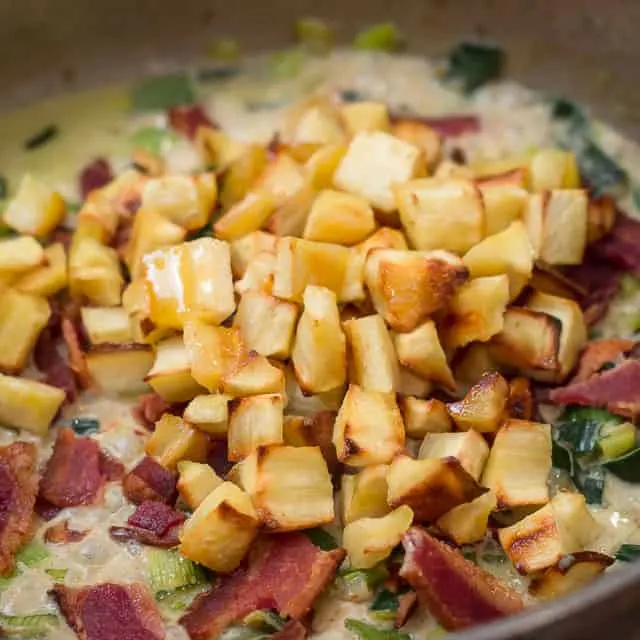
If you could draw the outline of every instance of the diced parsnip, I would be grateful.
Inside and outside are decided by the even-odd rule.
[[[478,187],[484,203],[485,211],[485,236],[489,237],[505,230],[514,222],[522,219],[526,207],[528,203],[528,191],[520,184],[521,180],[512,181],[507,175],[504,180],[493,180],[479,183]],[[515,174],[516,179],[520,174]]]
[[[573,265],[580,264],[583,260],[587,239],[588,199],[586,191],[579,189],[565,189],[548,191],[531,195],[524,214],[524,220],[535,255],[548,264]]]
[[[553,376],[549,376],[549,381],[561,382],[566,378],[576,365],[580,353],[586,344],[587,340],[587,329],[583,313],[579,305],[572,300],[535,291],[527,301],[527,308],[547,314],[558,319],[562,325],[558,350],[558,369]]]
[[[416,375],[411,371],[404,367],[400,367],[399,385],[396,392],[401,396],[415,396],[419,398],[425,398],[430,395],[433,389],[432,383]]]
[[[228,428],[228,405],[231,398],[223,394],[213,394],[197,396],[191,400],[185,409],[183,417],[186,422],[216,438],[226,439]]]
[[[32,269],[23,274],[13,283],[13,287],[20,291],[46,297],[52,296],[67,286],[68,281],[67,262],[64,246],[60,243],[56,243],[45,248],[44,253],[46,264]],[[0,244],[0,254],[2,249]]]
[[[275,196],[263,191],[251,191],[242,200],[236,203],[212,226],[217,237],[226,241],[231,242],[258,230],[264,225],[275,208],[276,202]]]
[[[503,158],[496,160],[486,160],[482,159],[473,163],[473,168],[475,176],[482,182],[495,182],[516,181],[517,176],[518,182],[522,187],[528,185],[528,168],[530,157],[524,153],[519,155]]]
[[[102,188],[92,190],[89,196],[90,201],[97,204],[101,220],[114,232],[117,226],[117,221],[120,216],[130,216],[131,212],[140,201],[143,187],[147,180],[147,176],[132,167],[123,171]]]
[[[391,463],[387,477],[388,487],[387,499],[390,506],[407,505],[413,509],[416,520],[420,522],[433,522],[458,505],[471,501],[484,492],[478,484],[463,468],[457,458],[431,458],[416,460],[404,455],[397,455]]]
[[[533,266],[533,251],[525,227],[521,221],[512,222],[508,229],[486,238],[469,250],[464,256],[463,261],[472,278],[505,274],[509,275],[510,299],[515,299],[523,289],[531,277]]]
[[[267,358],[251,351],[239,364],[237,368],[226,373],[222,379],[222,391],[229,395],[237,397],[254,396],[254,395],[274,393],[280,394],[284,392],[285,383],[283,371],[278,367],[271,364]]]
[[[509,387],[507,381],[498,373],[494,371],[482,375],[478,382],[473,385],[462,400],[448,404],[447,409],[457,428],[464,431],[472,429],[482,433],[495,433],[500,427],[505,417],[505,412],[509,394]]]
[[[199,506],[185,524],[181,535],[180,554],[213,570],[220,573],[231,573],[240,565],[256,535],[260,525],[260,521],[249,496],[235,485],[229,482],[224,482],[211,492]]]
[[[81,307],[81,316],[83,327],[91,344],[93,345],[105,343],[132,343],[133,337],[129,315],[123,307]]]
[[[274,275],[276,270],[276,254],[266,251],[259,253],[250,260],[242,279],[236,281],[234,288],[236,293],[241,296],[251,291],[263,292],[270,295],[273,290]]]
[[[351,523],[362,518],[373,518],[386,515],[391,510],[387,503],[387,479],[388,465],[374,465],[365,468],[356,474],[350,475],[346,474],[342,475],[342,521],[344,525]]]
[[[241,364],[246,357],[246,353],[239,329],[209,325],[203,322],[195,320],[186,320],[183,337],[188,359],[190,374],[196,382],[206,388],[211,392],[216,392],[222,387],[222,380],[225,375],[234,372]]]
[[[51,313],[49,305],[45,298],[24,293],[11,289],[0,291],[0,371],[7,373],[19,373],[25,366],[40,333],[47,324]]]
[[[327,242],[350,246],[361,242],[375,230],[375,222],[373,210],[367,201],[359,196],[332,190],[323,190],[316,198],[311,209],[304,228],[303,237],[311,241]]]
[[[292,237],[287,237],[278,239],[276,255],[276,266],[273,285],[273,295],[287,300],[300,302],[305,289],[309,284],[324,287],[337,294],[341,292],[346,273],[350,252],[347,247],[326,243],[320,243]]]
[[[92,380],[103,393],[108,393],[132,395],[148,391],[148,385],[144,380],[154,363],[154,355],[152,349],[149,345],[131,342],[129,343],[111,344],[103,343],[90,348],[85,357],[86,365]]]
[[[118,306],[121,302],[121,294],[124,282],[121,271],[119,256],[115,250],[102,244],[91,238],[79,238],[75,237],[69,253],[69,286],[71,294],[74,298],[87,301],[94,305],[101,306]]]
[[[441,401],[434,398],[427,400],[411,396],[401,396],[398,400],[399,407],[404,421],[407,436],[417,439],[421,439],[430,433],[444,433],[452,430],[453,424],[449,415],[445,404]]]
[[[368,391],[352,383],[345,396],[334,426],[333,442],[336,448],[338,458],[341,462],[353,466],[364,466],[387,463],[403,449],[405,441],[404,424],[393,393],[385,393],[374,391]]]
[[[496,509],[496,497],[493,492],[488,491],[470,502],[457,506],[438,519],[436,523],[439,529],[443,532],[458,545],[469,544],[481,541],[486,535],[489,517],[492,511]]]
[[[157,459],[160,464],[169,469],[174,469],[181,460],[200,462],[205,461],[209,450],[209,440],[206,434],[186,424],[182,418],[171,414],[165,413],[155,425],[154,431],[145,446],[145,452]]]
[[[421,150],[424,155],[425,161],[428,168],[434,168],[440,159],[442,146],[442,138],[438,132],[428,125],[417,120],[407,119],[400,119],[394,121],[392,125],[392,134],[398,138],[412,144]]]
[[[399,385],[399,377],[400,373],[397,358],[392,341],[383,319],[378,314],[357,319],[349,320],[343,324],[350,348],[354,376],[352,381],[365,390],[385,392],[395,392]]]
[[[337,412],[332,410],[321,410],[309,416],[291,415],[284,416],[283,430],[284,444],[291,446],[319,446],[330,472],[336,471],[338,462],[336,452],[332,440],[333,431]]]
[[[150,298],[150,319],[157,325],[181,329],[186,317],[197,318],[210,323],[219,324],[231,315],[235,309],[235,303],[230,262],[229,245],[225,242],[210,238],[201,238],[167,249],[158,250],[144,257],[145,276]]]
[[[511,419],[497,433],[484,472],[482,482],[496,494],[499,508],[510,508],[543,505],[549,501],[548,476],[552,466],[551,453],[551,434],[549,425],[540,423]]]
[[[337,411],[340,407],[347,389],[341,386],[322,394],[306,395],[299,385],[294,373],[291,365],[288,365],[285,374],[286,394],[288,401],[287,409],[289,413],[304,416],[311,416],[320,411]]]
[[[116,208],[107,203],[100,196],[101,190],[94,190],[82,205],[77,214],[75,232],[78,235],[91,237],[102,244],[109,244],[113,241],[120,219],[120,214]]]
[[[412,331],[431,314],[443,308],[451,301],[457,288],[467,280],[468,272],[459,258],[445,251],[422,252],[387,249],[373,249],[367,256],[365,267],[365,280],[375,309],[395,331],[404,332]]]
[[[292,353],[292,360],[296,377],[301,388],[308,393],[319,393],[328,391],[343,385],[346,379],[346,341],[342,329],[335,294],[328,289],[309,285],[304,291],[304,310],[299,321]]]
[[[398,207],[393,192],[393,185],[405,183],[424,171],[424,158],[421,150],[415,146],[384,132],[359,132],[352,140],[346,153],[334,175],[334,183],[337,188],[363,197],[369,201],[371,205],[383,212],[394,212]]]
[[[306,183],[292,195],[279,204],[264,226],[265,230],[279,237],[290,236],[302,236],[307,218],[317,194],[315,190],[308,184]]]
[[[301,530],[329,523],[334,519],[333,489],[326,462],[319,447],[295,447],[278,445],[262,446],[240,463],[237,475],[244,490],[251,495],[254,504],[267,529],[274,531],[286,531]]]
[[[474,178],[473,170],[469,166],[445,159],[440,162],[435,169],[432,177],[441,180],[448,180],[455,179],[470,180]]]
[[[342,144],[328,144],[320,147],[305,163],[305,169],[309,183],[314,189],[319,190],[332,187],[334,174],[339,164],[346,153],[347,149],[346,145]]]
[[[364,131],[383,131],[388,132],[391,127],[387,105],[381,102],[365,101],[342,104],[340,108],[340,115],[348,134],[352,136]]]
[[[452,364],[454,378],[458,384],[459,392],[465,392],[479,380],[484,373],[495,371],[499,369],[498,362],[492,357],[490,345],[486,343],[475,342],[462,349],[459,353],[457,353]]]
[[[265,356],[286,359],[290,356],[299,309],[297,304],[279,299],[266,293],[258,291],[248,291],[242,295],[233,323],[239,330],[246,348],[254,351]]]
[[[223,484],[223,480],[216,474],[212,467],[207,464],[183,460],[177,463],[179,475],[177,486],[180,495],[192,511],[195,511],[200,504],[204,501],[209,494],[219,486]]]
[[[259,254],[265,252],[275,255],[277,238],[272,234],[259,230],[251,233],[230,243],[230,251],[232,271],[234,278],[241,278],[244,276],[248,266],[253,259]]]
[[[249,144],[244,150],[241,155],[232,161],[229,165],[224,177],[220,191],[220,203],[225,211],[244,198],[249,191],[253,188],[258,177],[263,171],[267,163],[267,149],[259,144]]]
[[[539,149],[532,157],[529,166],[529,184],[531,192],[538,192],[556,189],[577,189],[580,185],[580,177],[576,157],[572,152],[556,148]]]
[[[230,165],[241,157],[247,148],[247,144],[243,142],[235,140],[231,138],[220,130],[209,127],[199,127],[196,136],[196,143],[206,163],[216,166],[216,171],[222,172]]]
[[[46,258],[44,249],[37,240],[30,236],[18,236],[18,237],[0,240],[0,274],[6,274],[21,275],[46,264]]]
[[[402,538],[413,522],[413,512],[409,506],[401,506],[390,513],[381,517],[366,517],[350,523],[345,528],[343,534],[343,545],[347,553],[350,567],[354,569],[367,569],[373,567],[387,558],[396,546],[400,544]]]
[[[192,176],[182,175],[170,175],[149,179],[143,187],[141,207],[155,211],[172,222],[188,230],[195,230],[205,225],[213,212],[216,203],[217,193],[215,173],[199,173]]]
[[[440,343],[435,323],[431,320],[427,320],[410,332],[395,334],[394,340],[399,362],[420,377],[430,380],[451,391],[457,388],[445,354]]]
[[[485,342],[502,330],[504,323],[503,317],[509,298],[509,278],[505,275],[477,278],[461,286],[455,293],[448,309],[449,315],[441,333],[442,341],[446,348],[451,350],[465,346],[474,341]]]
[[[33,380],[4,375],[0,373],[0,422],[3,426],[28,430],[40,436],[44,436],[65,399],[66,395],[64,390]]]
[[[45,237],[59,225],[65,214],[65,204],[63,198],[55,191],[29,174],[25,174],[20,183],[16,195],[8,204],[4,212],[3,219],[4,223],[19,233],[41,237]]]
[[[458,254],[464,254],[485,236],[485,214],[482,198],[478,189],[471,180],[455,179],[444,180],[434,178],[417,180],[397,185],[394,190],[402,224],[410,241],[416,249],[425,250],[445,249]]]
[[[584,496],[576,493],[561,492],[556,494],[548,504],[511,526],[500,529],[498,535],[502,547],[519,572],[523,574],[534,573],[556,565],[562,556],[582,551],[596,538],[601,528],[588,510]]]
[[[257,179],[252,189],[265,192],[273,197],[275,206],[280,206],[305,186],[305,178],[302,166],[295,161],[291,156],[286,153],[279,153],[275,158],[267,163],[263,171]]]
[[[426,434],[420,448],[418,457],[422,459],[433,458],[446,458],[453,457],[457,459],[463,468],[474,480],[479,481],[489,455],[489,447],[483,437],[473,429],[465,432],[447,433],[430,433]]]
[[[236,462],[244,459],[263,445],[283,444],[283,397],[278,394],[269,394],[267,395],[258,395],[231,401],[229,405],[228,450],[228,456],[229,460]]]
[[[185,402],[202,393],[203,389],[191,374],[191,360],[182,336],[175,336],[160,341],[156,346],[155,360],[145,379],[158,394],[167,402]]]
[[[344,143],[346,136],[336,108],[328,99],[314,97],[291,110],[286,119],[283,134],[284,140],[294,145],[307,144],[318,144],[322,145]]]

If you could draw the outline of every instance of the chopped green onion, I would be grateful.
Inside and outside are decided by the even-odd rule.
[[[587,504],[596,505],[602,504],[604,489],[604,472],[601,466],[593,466],[586,469],[578,469],[573,477],[574,482],[579,490],[584,496]]]
[[[373,617],[378,620],[384,621],[395,620],[399,606],[398,596],[390,590],[382,588],[376,595],[370,607]]]
[[[143,149],[153,155],[157,156],[161,155],[171,144],[178,140],[178,136],[172,132],[160,127],[143,127],[134,133],[130,139],[134,148]]]
[[[593,453],[596,449],[600,435],[602,429],[622,423],[624,419],[605,410],[591,407],[582,407],[570,406],[564,412],[555,426],[555,435],[558,442],[571,450],[577,455]]]
[[[13,616],[0,614],[0,629],[9,637],[14,637],[23,638],[37,636],[41,636],[46,637],[52,628],[59,626],[59,620],[56,614],[37,614],[26,616]]]
[[[34,150],[43,146],[54,139],[59,133],[58,127],[54,124],[50,124],[27,139],[24,143],[24,148],[27,150]]]
[[[603,466],[610,472],[622,480],[632,483],[640,483],[640,448],[636,448],[622,456],[603,462]]]
[[[598,443],[604,457],[609,460],[617,458],[629,452],[635,445],[636,430],[633,424],[629,422],[616,425],[609,425],[602,429]]]
[[[243,624],[252,629],[269,633],[277,632],[285,626],[286,622],[287,621],[274,612],[269,610],[257,610],[252,612],[243,619]]]
[[[31,567],[48,558],[50,554],[46,546],[36,541],[32,541],[18,551],[16,555],[16,561],[23,564],[28,567]]]
[[[462,42],[451,51],[448,57],[447,77],[455,79],[461,82],[463,90],[467,93],[471,93],[491,81],[498,78],[502,73],[506,58],[505,52],[497,46],[477,43]]]
[[[216,60],[231,61],[235,61],[240,57],[241,49],[238,41],[232,38],[224,38],[215,41],[209,46],[207,53],[209,57]]]
[[[51,578],[57,582],[63,581],[69,569],[46,569],[45,571]]]
[[[399,631],[383,629],[378,628],[356,619],[347,618],[344,623],[346,628],[357,636],[361,640],[411,640],[411,636],[405,633]]]
[[[133,87],[131,95],[132,107],[137,110],[164,110],[175,106],[194,103],[195,99],[195,94],[189,77],[181,72],[168,75],[144,79]]]
[[[623,544],[618,550],[615,554],[616,560],[624,562],[635,562],[640,560],[640,545],[636,544]]]
[[[303,531],[303,532],[311,541],[314,545],[325,551],[330,551],[338,548],[339,546],[333,536],[323,529],[319,528],[314,528]]]
[[[554,439],[552,443],[552,466],[555,468],[565,470],[572,476],[574,472],[574,461],[572,452],[567,448],[559,443]]]
[[[297,76],[301,70],[304,58],[304,52],[300,49],[291,49],[274,53],[271,58],[272,62],[271,73],[275,78],[286,79]]]
[[[187,587],[199,585],[207,582],[206,572],[201,566],[180,555],[178,551],[154,548],[148,548],[146,552],[147,556],[147,569],[148,579],[151,589],[158,599],[162,599],[173,591]]]
[[[403,43],[403,39],[399,30],[394,23],[383,23],[369,27],[359,32],[354,39],[354,45],[356,49],[389,51],[394,51],[399,49]]]
[[[332,47],[334,36],[333,32],[326,22],[317,18],[304,18],[296,22],[295,27],[295,33],[297,42],[313,53],[326,53]]]
[[[100,427],[100,421],[94,418],[76,417],[71,420],[71,427],[76,434],[84,436],[99,432]]]

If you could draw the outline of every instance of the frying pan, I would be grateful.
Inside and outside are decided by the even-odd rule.
[[[330,22],[345,43],[363,25],[392,20],[401,28],[410,50],[438,56],[463,37],[475,36],[494,40],[509,52],[509,75],[532,87],[588,103],[596,114],[640,141],[640,2],[636,0],[347,0],[233,0],[225,3],[220,0],[4,0],[0,5],[0,108],[15,106],[62,91],[176,69],[202,58],[204,50],[217,36],[237,37],[245,51],[272,49],[290,44],[293,20],[303,16],[317,16]],[[458,634],[459,640],[534,640],[640,639],[640,564],[611,573],[578,593],[505,620]]]

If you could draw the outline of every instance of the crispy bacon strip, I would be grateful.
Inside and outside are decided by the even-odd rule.
[[[610,233],[591,246],[596,257],[606,261],[611,264],[625,270],[640,274],[640,222],[622,214],[618,214],[613,228]]]
[[[97,158],[82,169],[79,175],[79,186],[83,201],[94,190],[104,186],[113,179],[113,174],[112,169],[108,161],[104,158]]]
[[[68,520],[64,520],[48,528],[45,532],[45,541],[51,543],[58,543],[65,544],[82,540],[87,535],[88,531],[80,531],[69,528]]]
[[[128,522],[130,525],[148,530],[159,536],[165,535],[169,530],[185,521],[185,514],[172,508],[164,503],[155,501],[145,501],[137,507],[134,513],[129,517]]]
[[[110,527],[109,532],[110,537],[114,540],[120,543],[134,541],[144,545],[152,546],[162,548],[173,548],[179,545],[180,541],[179,536],[179,529],[175,527],[171,529],[165,534],[160,536],[151,531],[138,527],[128,526],[114,526]]]
[[[121,480],[125,474],[125,467],[121,462],[103,451],[100,451],[100,469],[106,480],[109,481]]]
[[[578,370],[571,383],[581,382],[587,380],[593,375],[599,372],[606,363],[616,363],[622,359],[624,353],[632,349],[635,345],[635,341],[624,339],[602,339],[590,341],[581,355],[578,366]]]
[[[21,546],[31,538],[35,501],[38,488],[37,453],[36,446],[30,443],[18,442],[0,448],[0,576],[10,575],[15,565],[15,554]]]
[[[406,552],[400,575],[416,590],[419,602],[426,607],[442,626],[448,630],[457,630],[518,612],[524,607],[520,596],[496,578],[465,559],[459,551],[437,540],[420,527],[412,527],[405,535],[402,542]]]
[[[67,347],[69,355],[69,365],[75,376],[81,388],[86,389],[92,386],[93,382],[86,363],[85,355],[81,347],[79,333],[73,321],[68,317],[64,316],[62,319],[62,335]]]
[[[150,456],[146,456],[139,464],[123,478],[123,490],[126,497],[135,504],[140,504],[146,501],[156,501],[171,505],[175,503],[177,496],[177,490],[176,486],[177,478],[176,473],[165,468]]]
[[[136,405],[132,411],[133,416],[141,425],[150,430],[154,429],[155,424],[162,416],[166,412],[170,409],[171,405],[164,400],[159,394],[153,392],[139,397]]]
[[[201,105],[190,105],[188,106],[176,106],[169,109],[167,114],[171,127],[176,131],[192,140],[194,140],[200,127],[217,128],[217,126],[209,117]]]

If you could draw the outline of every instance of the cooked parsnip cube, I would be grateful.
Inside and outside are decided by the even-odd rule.
[[[316,198],[317,192],[307,182],[293,194],[280,203],[264,225],[265,230],[279,237],[290,236],[302,236],[307,219]]]
[[[59,225],[65,214],[65,204],[63,198],[55,191],[29,174],[25,174],[20,183],[16,195],[9,202],[4,212],[3,219],[4,223],[19,233],[41,237],[45,237]]]
[[[320,147],[305,163],[305,169],[308,181],[312,188],[318,190],[330,188],[333,184],[333,177],[337,168],[347,151],[347,144],[328,144]]]
[[[346,474],[342,476],[342,521],[345,525],[363,518],[373,518],[386,515],[391,510],[387,503],[387,479],[388,465],[375,465],[365,468],[356,474],[350,475]]]
[[[573,152],[555,148],[537,150],[529,162],[529,185],[532,192],[538,192],[556,189],[577,189],[580,185],[580,176],[577,161]]]
[[[19,276],[13,283],[14,288],[23,292],[47,297],[52,296],[67,286],[68,281],[67,262],[64,246],[60,243],[56,243],[47,247],[44,251],[45,264],[34,268]],[[0,254],[3,248],[0,243]]]
[[[540,423],[511,419],[497,433],[484,472],[482,482],[496,494],[499,508],[511,508],[546,504],[549,500],[548,477],[551,467],[551,434],[549,425]]]
[[[461,392],[465,392],[475,384],[480,379],[483,374],[494,371],[499,370],[499,365],[492,356],[489,344],[485,343],[475,342],[462,349],[456,356],[452,365],[455,379]]]
[[[398,184],[394,190],[401,221],[409,240],[416,249],[423,250],[445,249],[463,255],[483,238],[485,231],[485,213],[481,195],[478,189],[471,180],[455,179],[444,180],[435,178],[418,180]]]
[[[132,330],[128,312],[122,307],[81,307],[81,314],[82,323],[91,344],[93,345],[105,343],[129,343],[133,341]]]
[[[157,459],[162,466],[173,470],[179,461],[184,460],[199,462],[205,461],[209,450],[209,440],[206,434],[188,425],[180,417],[165,413],[155,425],[154,431],[145,446],[145,452]]]
[[[90,237],[103,244],[111,244],[114,238],[120,219],[121,215],[117,208],[108,203],[105,203],[105,199],[100,196],[102,189],[94,190],[84,202],[77,214],[75,230],[75,235]]]
[[[475,178],[473,171],[469,166],[445,159],[440,162],[435,169],[432,177],[441,180],[459,179],[468,180]]]
[[[392,134],[398,138],[412,144],[418,148],[423,152],[426,164],[428,168],[432,168],[436,166],[441,156],[442,138],[438,132],[428,125],[417,120],[405,119],[401,119],[393,121],[392,128]]]
[[[524,220],[536,258],[540,258],[548,264],[576,265],[582,263],[587,240],[588,200],[586,191],[579,189],[557,189],[537,194],[531,195],[524,214]]]
[[[556,494],[548,504],[511,526],[500,529],[498,535],[502,547],[519,572],[523,574],[534,573],[555,565],[563,555],[583,551],[598,535],[600,527],[587,508],[583,494],[561,492]]]
[[[446,348],[451,350],[464,346],[474,341],[485,342],[502,330],[504,323],[503,317],[509,298],[509,278],[505,275],[477,278],[463,285],[457,290],[450,303],[448,316],[445,327],[441,333],[442,341]]]
[[[185,409],[183,417],[186,422],[202,431],[206,432],[215,438],[226,439],[228,428],[228,405],[231,398],[227,395],[221,394],[205,395],[197,396],[191,400]]]
[[[373,211],[367,200],[359,196],[332,190],[323,190],[317,196],[312,206],[304,228],[303,237],[311,241],[327,242],[350,246],[361,242],[375,230],[375,221]]]
[[[372,132],[360,132],[352,139],[347,152],[334,174],[334,183],[337,188],[363,197],[369,201],[372,206],[384,212],[394,212],[398,207],[392,190],[393,184],[402,184],[413,178],[424,170],[424,160],[421,150],[415,146],[384,132],[376,131]]]
[[[220,193],[220,200],[223,210],[227,210],[234,204],[242,200],[245,196],[255,185],[256,181],[266,167],[267,161],[267,151],[265,147],[257,144],[249,144],[237,158],[230,162],[222,182]]]
[[[401,396],[415,396],[419,398],[425,398],[430,395],[433,389],[432,383],[414,374],[413,372],[406,368],[401,366],[400,368],[399,385],[396,392]]]
[[[407,505],[413,509],[416,520],[420,522],[433,522],[458,505],[471,501],[480,495],[483,491],[476,481],[466,472],[456,458],[431,458],[416,460],[404,455],[397,455],[392,462],[387,475],[388,489],[387,499],[390,506]]]
[[[524,420],[532,420],[535,409],[533,392],[530,379],[522,377],[515,377],[510,380],[509,385],[509,397],[507,405],[507,410],[509,417]]]
[[[251,191],[242,200],[234,204],[213,226],[216,236],[223,240],[231,242],[258,230],[263,226],[276,207],[276,198],[265,191]]]
[[[103,393],[108,393],[132,395],[149,391],[145,378],[154,364],[154,353],[149,345],[130,342],[117,344],[100,344],[90,348],[85,357],[86,366],[93,382]]]
[[[98,306],[120,306],[123,282],[118,253],[113,249],[103,245],[89,237],[79,239],[75,237],[69,252],[69,286],[71,294],[75,299],[87,300],[92,304]]]
[[[438,519],[436,523],[439,529],[443,532],[458,545],[469,544],[481,541],[486,536],[488,520],[492,511],[496,509],[497,500],[493,492],[489,491],[469,502],[455,507]]]
[[[427,400],[411,396],[401,396],[398,400],[399,407],[404,421],[407,436],[412,438],[421,439],[430,433],[444,433],[452,430],[453,425],[445,404],[441,401],[434,398]]]
[[[395,334],[394,341],[399,363],[419,376],[438,384],[443,387],[452,391],[457,388],[445,354],[440,343],[435,323],[428,320],[409,332]]]
[[[155,360],[145,379],[158,394],[168,402],[185,402],[202,393],[203,389],[192,375],[191,368],[191,358],[182,336],[175,336],[161,341],[156,345]]]
[[[179,475],[177,486],[180,495],[191,510],[195,511],[200,504],[204,501],[209,494],[219,486],[223,484],[223,481],[208,464],[183,460],[177,463]]]
[[[441,309],[448,304],[454,295],[456,288],[466,281],[468,273],[461,260],[448,252],[440,251],[426,252],[406,251],[390,249],[373,249],[367,256],[365,267],[365,280],[375,309],[395,331],[404,332],[412,331],[429,315]]]
[[[18,237],[0,240],[0,273],[5,274],[13,274],[17,276],[21,275],[46,264],[45,252],[43,248],[37,240],[30,236],[18,236]]]
[[[209,127],[202,126],[198,128],[196,136],[196,143],[206,163],[216,166],[216,170],[222,172],[243,155],[247,149],[247,144],[233,139],[220,130]]]
[[[0,291],[0,371],[7,373],[19,373],[25,366],[33,348],[41,332],[47,324],[51,313],[49,305],[45,298],[24,293],[11,289]]]
[[[340,107],[340,115],[347,131],[351,137],[363,131],[389,131],[391,127],[389,117],[387,105],[381,102],[364,101],[358,102],[346,103]]]
[[[155,211],[172,222],[188,230],[195,230],[205,225],[213,212],[217,196],[217,187],[215,173],[199,173],[192,176],[182,175],[167,175],[156,178],[148,179],[142,190],[141,207]]]
[[[250,260],[242,279],[236,281],[234,288],[235,292],[241,296],[250,291],[262,292],[271,295],[273,288],[274,275],[276,270],[276,254],[266,251],[259,253]]]
[[[420,447],[418,458],[422,459],[431,458],[444,458],[453,457],[457,459],[463,468],[474,480],[479,481],[489,455],[489,447],[483,437],[477,432],[472,429],[465,432],[447,433],[427,433]]]
[[[273,393],[283,393],[285,386],[284,373],[280,368],[271,364],[267,358],[254,352],[250,352],[240,362],[236,368],[227,372],[223,377],[221,383],[223,393],[236,397],[242,397]]]
[[[257,179],[252,189],[265,192],[273,197],[275,206],[279,206],[305,186],[305,179],[303,167],[299,164],[289,155],[285,153],[279,153],[274,159],[269,161],[260,175]]]
[[[277,238],[272,234],[259,230],[251,233],[230,243],[230,254],[232,271],[234,278],[243,278],[250,262],[259,254],[266,252],[275,255]]]
[[[317,144],[321,145],[343,143],[346,137],[337,110],[329,100],[313,98],[294,108],[288,116],[283,133],[285,141],[295,144]]]
[[[533,271],[533,251],[525,227],[521,221],[512,222],[508,229],[486,238],[469,250],[464,256],[463,261],[472,278],[505,274],[509,276],[510,299],[515,299],[527,284]]]
[[[558,350],[558,369],[554,377],[549,380],[560,382],[564,380],[576,365],[580,353],[586,344],[587,338],[587,330],[583,313],[579,305],[572,300],[539,292],[535,292],[527,301],[527,308],[550,315],[558,319],[562,325]]]
[[[528,203],[528,193],[522,184],[519,173],[505,175],[503,179],[494,179],[478,183],[478,187],[482,197],[485,209],[485,236],[491,236],[505,230],[514,222],[522,219],[526,207]],[[515,177],[513,181],[510,176]]]
[[[383,320],[378,314],[357,319],[349,320],[343,324],[350,348],[354,375],[352,381],[365,390],[385,392],[394,392],[399,386],[399,370],[398,361],[391,338]]]
[[[366,517],[350,523],[345,528],[343,534],[343,545],[347,553],[350,567],[354,569],[369,569],[386,559],[397,545],[401,543],[402,538],[413,522],[413,511],[408,506],[401,506],[390,513],[381,517]]]
[[[267,529],[274,531],[285,531],[300,530],[328,523],[334,519],[334,505],[331,478],[319,447],[296,447],[277,445],[261,446],[239,464],[238,476],[240,484],[251,496],[254,504]]]
[[[263,445],[283,444],[283,397],[278,394],[252,396],[231,401],[229,405],[228,450],[228,456],[229,460],[236,462],[244,459]]]
[[[447,409],[457,428],[464,431],[472,429],[482,433],[495,433],[500,427],[505,417],[505,411],[509,395],[509,387],[507,381],[498,373],[494,371],[483,374],[479,380],[468,391],[462,400],[448,404]]]
[[[337,412],[332,410],[321,410],[309,416],[293,415],[284,416],[283,432],[284,444],[292,446],[319,446],[331,474],[337,470],[338,460],[332,440],[334,426]]]
[[[292,360],[296,377],[301,388],[308,393],[322,393],[343,385],[346,379],[346,340],[341,326],[335,293],[323,287],[309,286],[304,291],[304,309],[298,324],[292,355]]]
[[[287,407],[288,413],[303,416],[311,416],[320,411],[337,411],[340,407],[347,389],[343,385],[322,394],[308,395],[301,389],[296,378],[291,365],[288,365],[285,372],[286,395],[288,402]]]
[[[66,395],[64,390],[53,386],[25,378],[21,378],[0,374],[0,422],[3,426],[28,430],[39,436],[44,436],[65,399]]]
[[[255,537],[260,525],[260,521],[249,496],[235,485],[225,481],[210,493],[186,522],[181,535],[180,554],[213,570],[220,573],[230,573],[238,568]]]
[[[263,292],[257,291],[247,291],[241,297],[233,323],[239,330],[246,348],[268,357],[286,359],[290,356],[295,329],[299,311],[298,304],[282,300]]]
[[[385,393],[374,391],[368,391],[352,383],[345,396],[334,426],[333,441],[340,461],[352,466],[364,466],[387,463],[403,449],[405,441],[404,427],[401,414],[397,406],[394,393]]]

